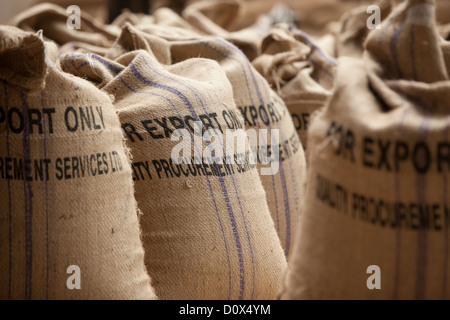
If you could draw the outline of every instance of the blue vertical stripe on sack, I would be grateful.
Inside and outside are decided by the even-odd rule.
[[[235,239],[236,245],[238,252],[238,256],[240,268],[240,291],[239,298],[241,301],[243,296],[245,285],[245,274],[243,258],[242,248],[235,218],[233,210],[230,204],[230,200],[228,194],[228,192],[224,183],[223,177],[219,177],[219,179],[227,208],[231,222]],[[147,79],[138,71],[132,62],[129,66],[135,77],[146,85],[170,92],[178,96],[186,105],[194,118],[194,120],[199,121],[198,116],[197,116],[193,107],[189,100],[179,91],[173,88],[162,85],[151,81]]]
[[[396,230],[395,258],[394,265],[394,279],[393,296],[393,300],[398,300],[399,298],[400,279],[401,269],[402,240],[402,230],[399,226]],[[400,174],[397,172],[395,175],[395,199],[397,203],[401,201],[400,179],[401,180]],[[410,106],[404,113],[397,128],[397,134],[401,135],[403,128],[404,122],[407,116],[412,109]],[[398,221],[398,217],[396,217],[396,222]]]
[[[286,257],[289,251],[291,243],[290,242],[291,226],[290,217],[291,211],[290,213],[289,195],[288,193],[286,179],[283,167],[281,163],[279,163],[280,180],[281,180],[284,202],[285,208],[286,230],[286,236],[285,253]],[[246,63],[258,96],[261,106],[265,106],[266,105],[262,95],[261,91],[257,82],[255,74],[249,61],[242,51],[233,45],[229,44],[224,39],[217,38],[218,41],[241,56],[242,60]],[[269,125],[267,129],[271,130],[271,125]],[[266,97],[270,100],[270,96]],[[258,127],[260,130],[260,126],[258,123]]]
[[[397,301],[399,297],[400,282],[401,264],[401,256],[402,236],[402,232],[401,228],[398,228],[396,236],[396,243],[397,241],[396,250],[395,272],[394,277],[394,290],[393,297]],[[398,67],[398,53],[397,42],[403,27],[403,23],[399,29],[400,30],[395,31],[393,37],[390,42],[390,46],[389,49],[398,74],[402,74],[401,73]],[[387,29],[394,25],[389,21],[387,26],[379,32],[380,34],[377,44],[381,48],[383,38]],[[410,109],[407,109],[404,115],[399,130],[403,126],[403,122],[407,115]],[[401,200],[400,197],[400,183],[397,187],[397,200]]]
[[[33,217],[33,196],[31,184],[26,178],[28,176],[24,165],[23,169],[24,185],[25,220],[25,262],[26,266],[25,271],[25,298],[30,301],[32,297],[32,276],[33,254],[33,243],[32,239],[33,233],[33,225],[32,221]],[[24,162],[31,160],[30,153],[30,137],[29,114],[28,112],[29,108],[27,101],[27,97],[25,94],[21,94],[23,115],[24,119],[23,142],[23,154]]]
[[[248,91],[249,96],[252,104],[255,105],[254,102],[253,97],[251,93],[251,90],[246,71],[242,62],[235,58],[230,56],[216,48],[211,43],[207,42],[202,42],[203,45],[211,49],[223,57],[230,60],[237,62],[240,66],[243,73]],[[274,194],[274,198],[276,211],[276,220],[275,222],[277,230],[278,236],[280,233],[279,228],[280,224],[279,219],[279,210],[277,196],[277,190],[276,190],[274,177],[273,175],[271,176],[272,182],[272,190]]]
[[[253,300],[254,295],[256,270],[255,269],[253,248],[249,233],[246,219],[242,204],[237,187],[236,186],[236,182],[234,177],[232,174],[231,179],[236,196],[239,206],[243,220],[250,251],[252,265],[253,277],[252,281],[253,281],[251,297],[250,299]],[[200,103],[205,114],[208,115],[208,120],[212,121],[208,114],[208,112],[205,106],[202,98],[200,97],[201,93],[194,88],[179,81],[170,77],[165,76],[150,66],[145,58],[142,58],[144,62],[149,69],[164,79],[169,80],[173,82],[178,84],[187,89],[196,96]],[[220,140],[221,147],[223,148],[223,144]]]

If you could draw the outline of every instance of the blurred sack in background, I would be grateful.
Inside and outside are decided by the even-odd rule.
[[[370,33],[366,42],[363,59],[346,57],[339,59],[336,88],[330,101],[315,117],[308,133],[308,153],[310,162],[305,210],[282,299],[446,299],[450,298],[449,271],[449,241],[450,209],[448,179],[450,166],[449,119],[450,84],[449,43],[442,40],[437,33],[433,1],[428,0],[408,0],[396,7],[379,30]],[[381,290],[371,290],[370,272],[366,272],[374,264],[381,269]]]
[[[264,76],[271,86],[284,100],[292,117],[303,146],[306,150],[307,144],[307,132],[310,121],[311,115],[325,105],[326,100],[330,97],[335,78],[336,61],[330,57],[305,33],[294,27],[280,24],[272,28],[262,43],[262,54],[252,62],[255,68]]]

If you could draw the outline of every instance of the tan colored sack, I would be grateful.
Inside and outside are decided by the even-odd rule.
[[[123,29],[127,26],[127,24],[143,32],[169,40],[173,39],[176,40],[180,38],[187,39],[197,39],[206,34],[192,26],[179,15],[175,12],[168,8],[160,8],[155,11],[152,16],[140,14],[136,14],[126,11],[121,14],[113,23],[115,25]],[[116,53],[112,52],[108,55],[111,56]],[[123,30],[122,33],[121,37],[123,37]],[[139,47],[141,49],[145,49],[140,47]]]
[[[190,5],[183,11],[183,15],[186,20],[200,30],[201,30],[208,34],[215,33],[221,33],[225,31],[232,31],[242,5],[242,1],[234,0],[220,0],[218,1],[205,0],[201,1],[198,1]]]
[[[153,24],[146,23],[140,22],[138,24],[134,24],[130,23],[139,30],[152,35],[160,37],[167,40],[176,40],[181,38],[186,39],[197,39],[202,37],[202,32],[194,28],[185,21],[178,15],[174,12],[166,8],[163,8],[156,11],[153,16],[155,23]]]
[[[286,105],[281,99],[270,87],[267,82],[253,67],[247,58],[237,47],[222,39],[206,37],[198,40],[183,40],[171,42],[171,50],[172,64],[195,57],[201,57],[215,60],[221,65],[233,87],[234,99],[236,104],[244,117],[246,129],[261,130],[259,129],[279,130],[280,144],[279,170],[272,175],[260,176],[267,195],[267,199],[273,219],[286,255],[289,256],[291,249],[291,244],[295,238],[301,210],[301,199],[303,195],[303,181],[306,175],[306,162],[303,148]],[[270,137],[266,141],[260,141],[260,144],[266,142],[273,148]],[[259,162],[259,168],[267,167]],[[262,155],[259,160],[266,158]]]
[[[450,164],[449,116],[450,86],[449,75],[435,22],[435,8],[432,0],[409,0],[398,6],[383,24],[381,30],[375,30],[368,35],[364,60],[345,58],[340,60],[337,77],[337,88],[328,106],[315,117],[309,131],[308,154],[310,162],[305,207],[300,234],[295,246],[286,285],[281,297],[285,299],[450,299],[449,251],[450,204],[448,183]]]
[[[325,54],[306,34],[292,27],[285,25],[276,25],[263,41],[262,48],[263,54],[253,61],[253,65],[265,78],[274,90],[278,92],[287,106],[292,117],[303,146],[306,150],[307,144],[307,131],[310,120],[311,114],[322,107],[330,95],[334,82],[336,62]]]
[[[295,238],[301,210],[300,199],[303,193],[303,181],[306,175],[306,161],[302,146],[291,117],[284,103],[270,88],[267,82],[252,66],[244,54],[236,47],[224,40],[218,38],[204,37],[198,39],[174,41],[173,34],[169,42],[171,47],[170,52],[172,63],[177,63],[195,57],[202,57],[218,61],[221,66],[225,71],[233,87],[234,97],[236,103],[246,119],[246,129],[280,129],[282,144],[280,155],[281,162],[280,169],[276,174],[261,177],[273,219],[286,255],[289,256],[291,244]],[[125,33],[130,35],[127,37],[144,39],[149,42],[151,40],[133,27],[124,28],[122,37],[125,38]],[[138,45],[133,49],[144,49],[153,46],[150,42],[144,45],[142,41],[130,42]],[[123,46],[119,40],[116,45]],[[270,144],[270,137],[266,142]],[[169,33],[172,29],[166,28]],[[260,164],[259,168],[266,167]],[[132,51],[132,46],[127,48]]]
[[[131,169],[124,145],[119,121],[108,96],[86,81],[64,73],[58,69],[56,61],[56,47],[50,43],[44,43],[39,36],[11,27],[1,26],[0,31],[0,73],[1,85],[0,98],[0,299],[32,299],[36,300],[55,299],[151,299],[155,298],[144,264],[144,252],[140,237],[137,208],[133,192]],[[68,286],[78,282],[82,288],[70,290]],[[49,67],[45,64],[47,50]],[[72,279],[78,275],[81,282]]]
[[[18,15],[11,20],[10,24],[26,31],[36,32],[42,30],[45,37],[54,41],[58,44],[62,45],[72,41],[81,42],[92,45],[109,47],[120,33],[120,29],[116,26],[106,26],[97,21],[85,12],[81,12],[80,19],[80,30],[67,28],[67,22],[72,15],[71,13],[67,13],[66,9],[50,3],[45,3],[34,6]]]
[[[136,197],[143,214],[140,220],[143,231],[143,238],[146,254],[146,265],[152,278],[157,295],[162,299],[201,300],[252,299],[275,299],[287,264],[270,215],[263,188],[255,164],[209,164],[207,152],[203,162],[177,165],[170,155],[179,142],[171,141],[175,129],[186,129],[191,133],[188,139],[192,157],[196,154],[196,150],[211,151],[201,139],[192,146],[196,120],[201,121],[206,129],[214,129],[225,133],[225,129],[245,126],[233,99],[232,89],[226,75],[215,61],[204,59],[191,59],[169,66],[164,66],[158,62],[147,52],[140,50],[123,55],[115,61],[104,59],[93,55],[65,56],[62,63],[65,69],[81,77],[87,77],[115,99],[115,104],[132,152]],[[224,147],[224,141],[218,138],[219,143]]]

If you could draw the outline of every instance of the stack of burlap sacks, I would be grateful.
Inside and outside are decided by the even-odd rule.
[[[80,31],[66,28],[66,9],[47,4],[31,8],[10,21],[14,27],[1,26],[0,58],[0,198],[0,241],[0,299],[180,299],[184,300],[359,299],[449,299],[449,249],[450,204],[447,178],[450,168],[449,113],[450,71],[449,16],[442,10],[448,3],[437,0],[378,1],[383,22],[380,29],[367,29],[367,2],[316,1],[290,3],[297,13],[297,26],[286,23],[292,18],[283,7],[243,25],[250,6],[236,0],[194,1],[180,15],[165,7],[149,15],[125,12],[110,25],[104,25],[83,12]],[[238,135],[230,158],[246,160],[244,164],[206,161],[227,148],[226,132]],[[83,278],[81,291],[67,288],[68,266],[79,266]],[[175,163],[172,153],[182,140],[192,153],[178,156],[200,163]],[[246,130],[260,133],[257,144],[244,134]],[[371,266],[379,267],[381,277],[370,277]],[[212,140],[205,139],[208,130],[222,134]]]

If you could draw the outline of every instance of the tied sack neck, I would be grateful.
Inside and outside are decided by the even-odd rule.
[[[394,108],[400,106],[405,98],[411,103],[428,111],[448,113],[448,103],[450,96],[449,68],[448,64],[449,58],[448,44],[439,35],[435,19],[436,11],[434,0],[408,0],[398,6],[382,25],[380,30],[375,30],[370,33],[365,45],[366,49],[364,56],[371,85],[376,94],[384,101],[388,108]]]
[[[127,22],[123,27],[120,35],[110,49],[106,52],[105,57],[113,60],[131,51],[142,50],[146,51],[159,62],[163,64],[169,65],[171,61],[170,50],[170,45],[165,39],[140,31]]]
[[[28,33],[14,27],[2,26],[0,28],[0,78],[10,84],[16,87],[21,91],[25,93],[30,93],[38,91],[44,87],[47,70],[47,66],[45,62],[46,58],[45,54],[46,50],[45,44],[38,34]]]

